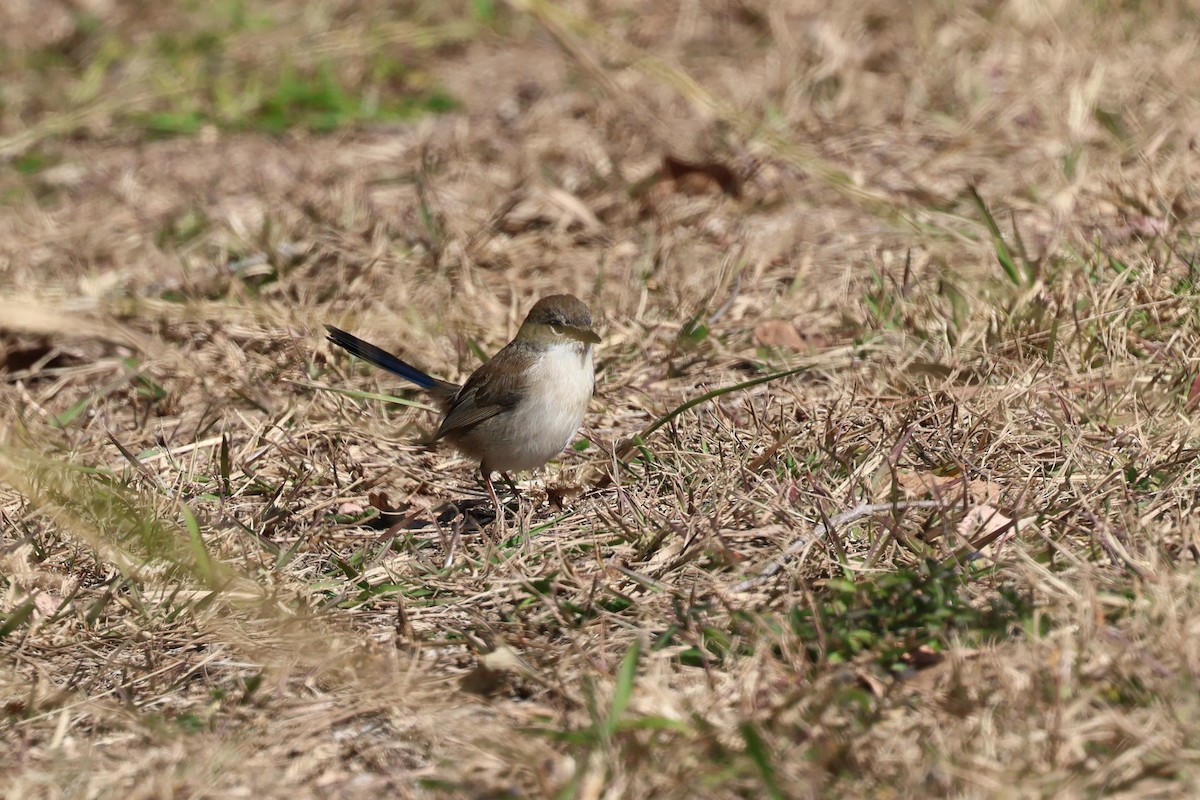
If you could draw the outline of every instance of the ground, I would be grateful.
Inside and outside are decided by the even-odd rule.
[[[1200,134],[1196,13],[1188,2],[633,2],[389,3],[359,0],[138,4],[104,0],[15,0],[0,7],[0,781],[5,798],[64,797],[1192,797],[1200,790],[1197,407],[1200,403],[1196,221]],[[469,460],[424,443],[437,421],[412,387],[329,348],[322,325],[336,324],[457,381],[508,340],[537,297],[567,290],[587,300],[598,318],[597,392],[576,443],[544,470],[519,476],[524,497],[493,521]]]

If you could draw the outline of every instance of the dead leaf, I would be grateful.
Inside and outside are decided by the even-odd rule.
[[[904,654],[901,658],[911,669],[916,670],[926,669],[941,663],[945,660],[945,654],[934,650],[926,645],[922,645]]]
[[[957,533],[975,548],[980,550],[990,544],[995,544],[995,549],[999,549],[1003,544],[1015,534],[1016,528],[1012,519],[1006,516],[990,505],[982,504],[971,507],[957,526]]]
[[[671,155],[666,155],[663,160],[662,177],[672,182],[677,191],[684,194],[697,195],[714,193],[719,191],[739,200],[742,194],[741,182],[733,171],[724,165],[714,162],[696,163],[683,160]]]
[[[498,228],[506,233],[515,234],[547,227],[556,227],[563,230],[580,229],[592,235],[603,231],[603,225],[592,210],[579,198],[562,189],[555,187],[539,187],[534,190],[514,199],[497,223]]]
[[[794,325],[784,320],[767,320],[756,326],[753,335],[756,344],[763,347],[783,347],[796,351],[806,350],[804,341]]]
[[[59,608],[62,604],[63,600],[60,596],[52,592],[44,591],[34,597],[34,604],[37,610],[44,616],[48,617],[53,615]]]
[[[548,187],[543,190],[547,200],[567,214],[589,233],[597,233],[603,230],[603,225],[589,207],[578,197],[560,188],[554,187]]]
[[[1132,233],[1145,238],[1155,238],[1163,236],[1168,232],[1169,224],[1168,220],[1164,218],[1151,217],[1143,215],[1136,215],[1129,219],[1128,226]]]
[[[898,469],[895,476],[896,483],[903,489],[908,499],[919,499],[929,497],[936,499],[945,499],[963,495],[964,480],[968,497],[975,502],[986,502],[996,500],[1001,496],[1003,487],[991,481],[976,478],[967,480],[963,474],[947,475],[939,475],[929,472],[916,472]]]
[[[391,505],[390,500],[387,494],[383,492],[370,492],[368,495],[368,501],[369,505],[385,513],[393,513],[399,510]]]
[[[870,693],[876,697],[885,697],[889,689],[890,682],[883,679],[872,671],[864,669],[857,672],[856,677],[865,687]]]
[[[479,659],[479,663],[491,670],[500,672],[515,671],[519,672],[525,669],[522,659],[512,648],[504,644],[499,644],[490,652],[482,655]]]
[[[517,653],[508,646],[501,644],[492,651],[479,657],[474,669],[460,680],[460,687],[467,692],[483,696],[495,695],[510,685],[513,679],[527,672],[527,668]]]
[[[461,678],[458,684],[463,691],[480,696],[491,696],[499,693],[506,683],[504,674],[487,668],[484,664],[478,663],[475,668]]]
[[[585,487],[581,485],[575,485],[564,483],[546,487],[548,501],[557,508],[561,510],[565,508],[566,504],[575,500],[582,496]]]

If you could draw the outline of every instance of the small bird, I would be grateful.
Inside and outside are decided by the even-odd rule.
[[[593,318],[587,306],[572,294],[558,294],[542,298],[532,307],[514,339],[474,372],[462,386],[433,377],[388,352],[331,325],[326,325],[329,341],[368,362],[404,378],[431,394],[446,413],[433,440],[445,439],[469,457],[479,459],[482,478],[500,521],[503,513],[490,475],[499,471],[515,493],[519,494],[508,472],[538,468],[564,449],[578,430],[594,389],[593,345],[602,341],[593,328]]]

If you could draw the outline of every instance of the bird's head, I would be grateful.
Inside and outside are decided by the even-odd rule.
[[[569,341],[574,341],[586,344],[598,344],[601,340],[594,330],[591,312],[581,300],[570,294],[558,294],[542,298],[530,310],[516,337],[517,341],[548,344]]]

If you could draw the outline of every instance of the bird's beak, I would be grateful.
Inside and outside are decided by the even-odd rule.
[[[586,343],[597,344],[601,343],[601,337],[593,330],[589,328],[569,328],[569,335],[578,340]]]

